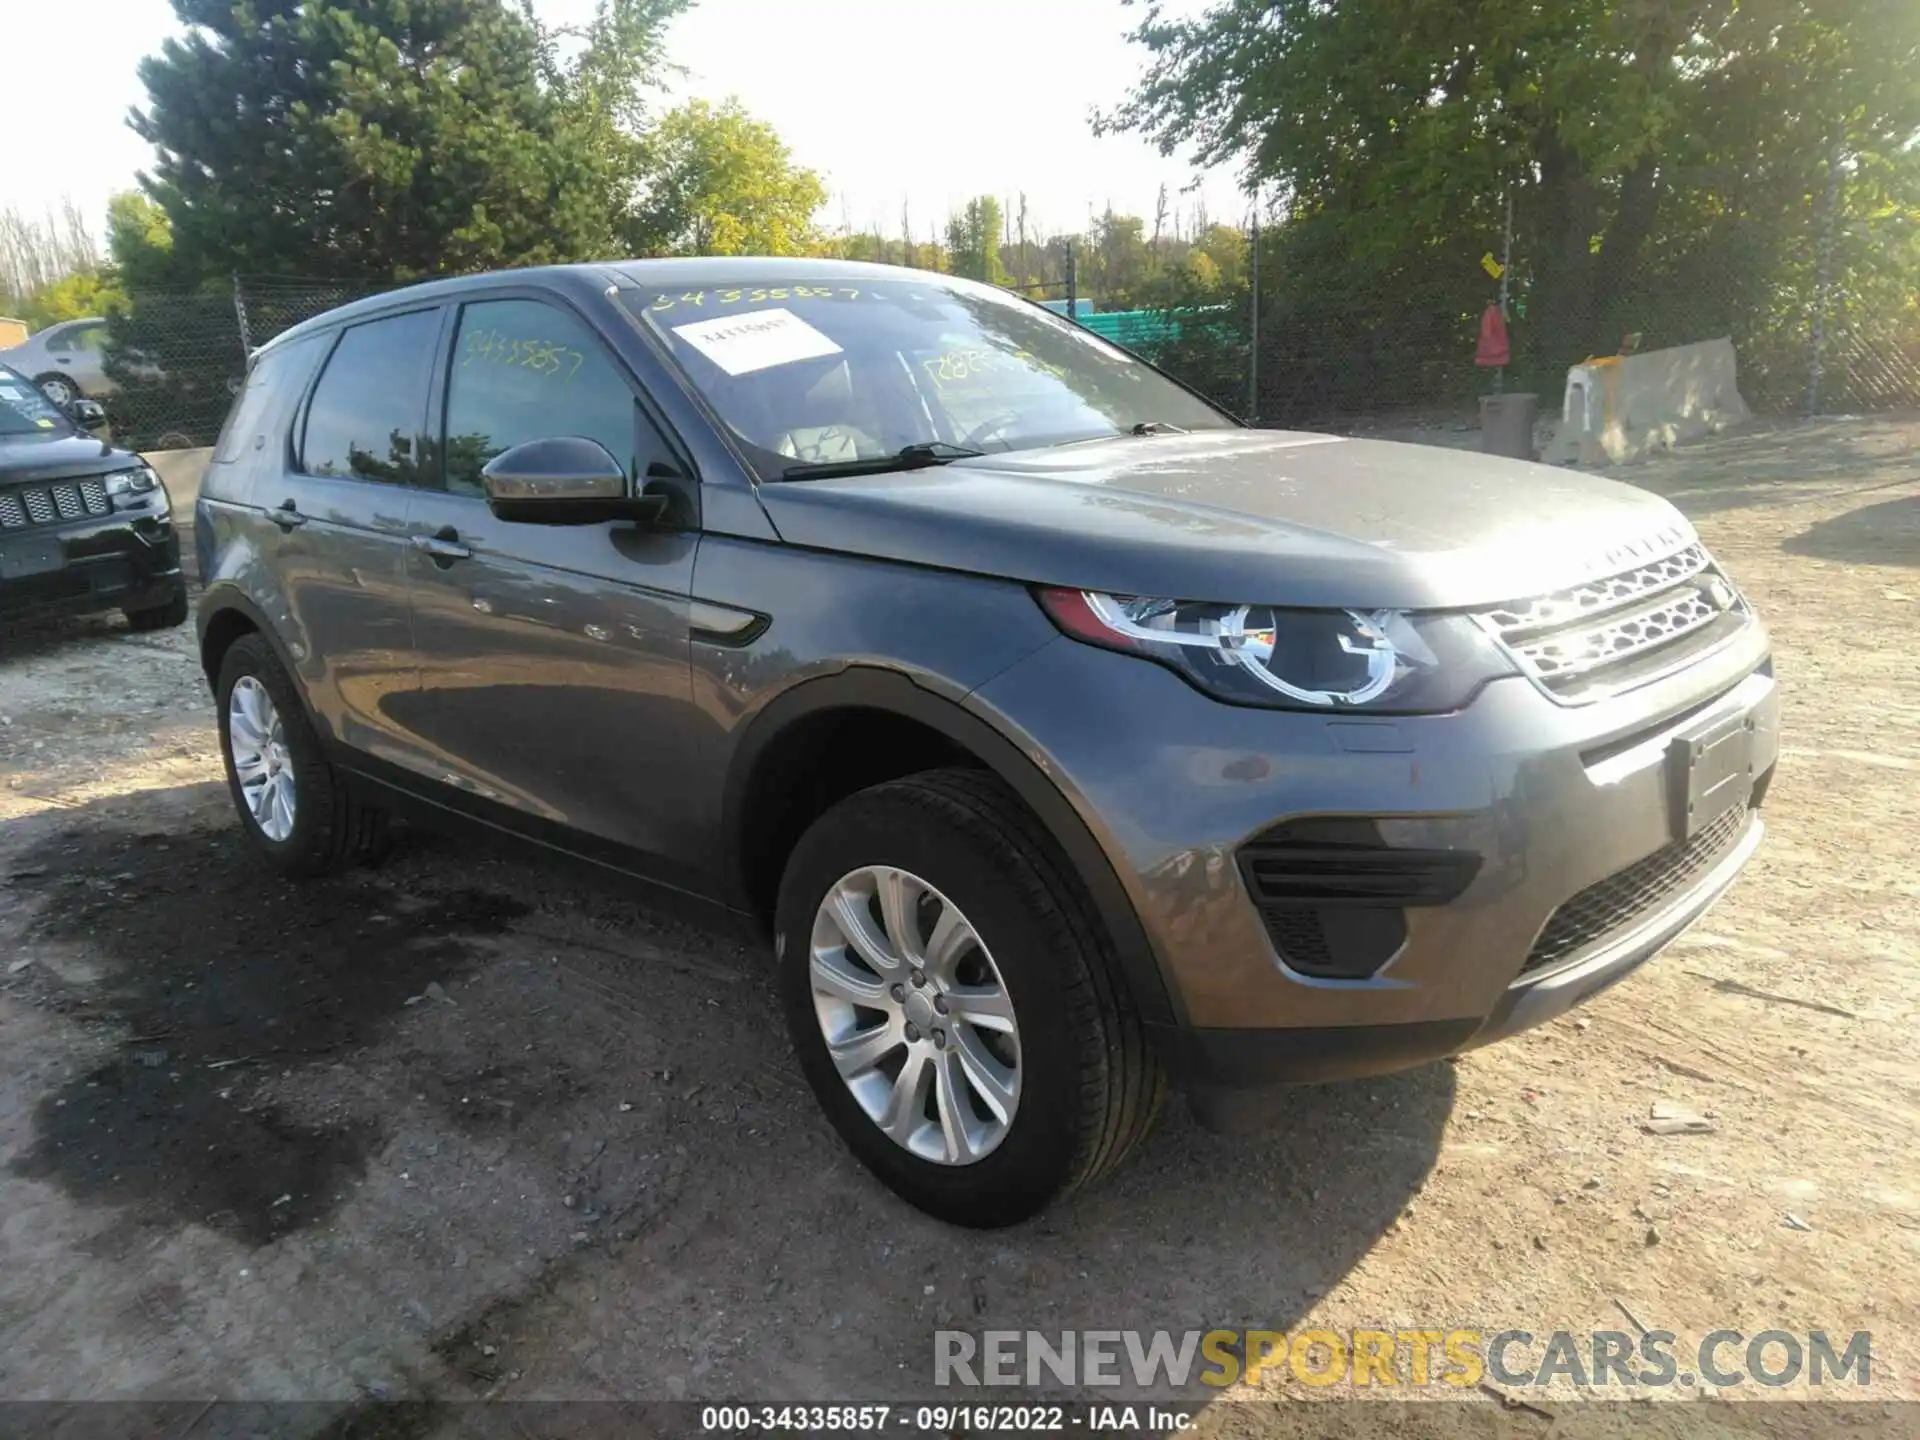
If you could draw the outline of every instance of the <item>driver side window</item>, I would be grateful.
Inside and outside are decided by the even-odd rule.
[[[596,440],[611,453],[632,482],[634,476],[637,426],[643,425],[632,386],[589,329],[572,315],[543,301],[513,299],[476,302],[463,307],[450,366],[444,424],[445,486],[453,494],[482,495],[481,469],[502,451],[527,441],[560,436],[579,436]]]

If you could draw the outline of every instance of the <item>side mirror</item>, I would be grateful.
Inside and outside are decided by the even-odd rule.
[[[583,525],[618,520],[654,523],[665,515],[670,502],[665,494],[628,495],[628,480],[619,462],[597,440],[565,435],[532,441],[512,447],[493,458],[482,470],[482,481],[491,512],[504,521],[558,525]]]
[[[82,428],[89,431],[96,431],[106,426],[107,417],[103,408],[98,402],[84,398],[76,398],[68,408],[73,421]]]

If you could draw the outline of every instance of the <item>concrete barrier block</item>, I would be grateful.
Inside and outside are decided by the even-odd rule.
[[[1555,463],[1622,463],[1743,423],[1752,415],[1738,389],[1736,356],[1730,337],[1721,338],[1629,356],[1598,358],[1569,369],[1560,427],[1544,458]]]

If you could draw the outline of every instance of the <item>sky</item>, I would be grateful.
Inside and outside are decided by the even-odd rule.
[[[1088,123],[1093,110],[1118,103],[1141,71],[1146,53],[1124,39],[1142,12],[1117,0],[703,0],[672,26],[668,53],[686,73],[673,79],[671,99],[736,97],[779,130],[798,161],[822,173],[832,198],[820,217],[823,224],[898,233],[903,202],[919,239],[973,194],[1026,195],[1030,215],[1044,230],[1081,228],[1091,210],[1150,215],[1163,182],[1175,206],[1205,205],[1214,219],[1238,219],[1247,205],[1232,172],[1202,173],[1130,136],[1095,138]],[[0,204],[37,216],[70,197],[98,230],[109,194],[131,186],[151,153],[125,125],[126,111],[145,100],[136,65],[178,27],[167,0],[66,0],[57,6],[6,0],[8,51],[48,61],[7,67],[3,112],[28,135],[0,151]],[[590,15],[593,0],[534,0],[548,24],[576,23]],[[1203,9],[1204,0],[1177,0],[1171,9]]]

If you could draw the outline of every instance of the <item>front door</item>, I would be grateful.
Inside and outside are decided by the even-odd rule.
[[[507,448],[534,439],[568,435],[597,439],[621,462],[634,486],[667,448],[637,402],[637,386],[585,322],[555,301],[505,296],[463,304],[449,357],[441,420],[443,486],[416,492],[409,517],[407,568],[419,669],[417,687],[404,703],[410,730],[429,745],[444,783],[520,813],[536,833],[551,825],[557,843],[576,845],[581,833],[627,852],[619,857],[670,882],[689,878],[684,793],[694,735],[689,657],[688,598],[698,533],[613,523],[564,526],[504,522],[492,515],[482,495],[480,467]]]

